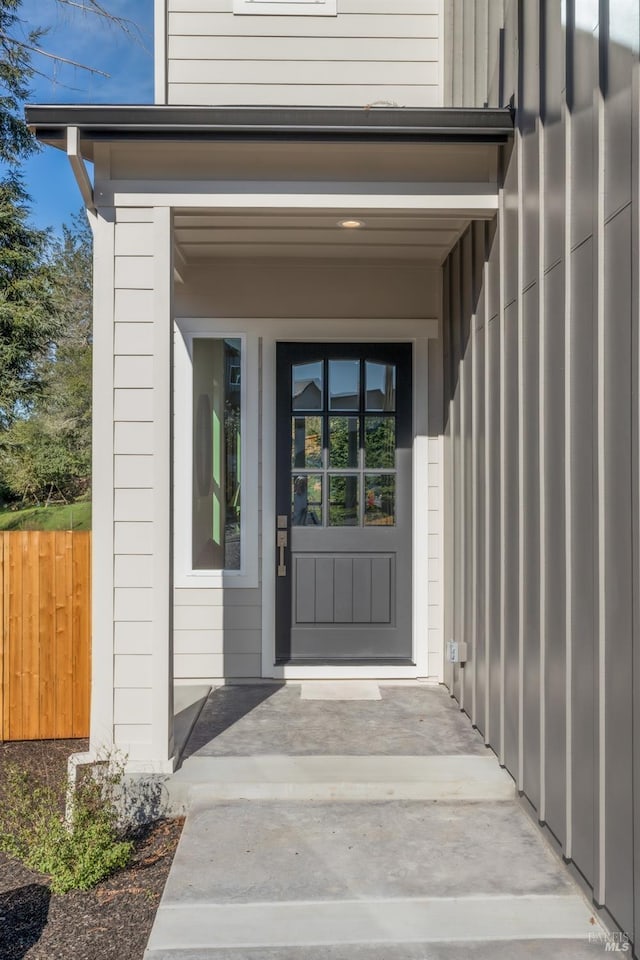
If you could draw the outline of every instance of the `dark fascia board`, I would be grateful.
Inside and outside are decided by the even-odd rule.
[[[396,140],[414,142],[468,143],[481,142],[497,144],[507,142],[513,134],[513,116],[510,109],[477,108],[291,107],[204,107],[149,105],[29,105],[25,111],[27,123],[41,141],[64,148],[67,127],[78,127],[84,143],[126,140],[185,141],[245,140],[276,141],[281,140],[334,141],[346,140],[365,141]]]

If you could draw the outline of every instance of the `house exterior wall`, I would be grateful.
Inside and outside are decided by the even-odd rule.
[[[265,4],[253,4],[253,14],[234,13],[234,0],[160,0],[157,17],[157,33],[162,37],[155,53],[164,66],[158,73],[156,99],[159,103],[223,105],[245,104],[363,106],[381,101],[401,106],[439,106],[442,101],[441,62],[441,0],[337,0],[337,12],[335,16],[307,15],[309,4],[279,3],[276,12],[265,13]]]
[[[638,238],[640,233],[638,97],[640,26],[637,3],[559,3],[543,4],[507,3],[502,71],[505,99],[514,96],[517,128],[513,152],[505,154],[500,214],[495,229],[472,227],[454,250],[444,267],[447,580],[446,634],[471,644],[466,665],[448,665],[446,680],[455,696],[512,774],[532,810],[623,931],[640,938],[640,807],[638,579],[638,458],[640,422],[638,384]],[[467,62],[465,32],[456,20],[454,65]],[[471,103],[479,96],[454,71],[453,85],[460,102]]]
[[[444,5],[442,30],[444,43],[443,94],[443,105],[457,107],[504,106],[508,100],[503,98],[504,88],[501,82],[501,29],[504,25],[505,9],[505,0],[475,0],[474,4],[462,0],[449,0]],[[508,40],[514,42],[514,34],[510,32]],[[459,55],[464,49],[464,56]]]

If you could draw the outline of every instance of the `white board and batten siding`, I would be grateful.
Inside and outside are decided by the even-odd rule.
[[[434,107],[442,104],[442,49],[441,0],[337,0],[336,16],[304,16],[293,13],[289,16],[269,13],[250,15],[233,13],[233,0],[167,0],[166,89],[158,94],[174,105],[366,106],[370,104],[387,103],[408,107]]]

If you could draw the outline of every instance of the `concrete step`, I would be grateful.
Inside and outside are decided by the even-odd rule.
[[[167,784],[175,805],[180,798],[183,803],[238,799],[283,800],[382,800],[391,799],[424,800],[512,800],[515,794],[513,779],[498,765],[494,755],[480,756],[328,756],[190,757]]]
[[[213,802],[199,798],[191,807],[145,955],[148,960],[381,960],[449,960],[462,955],[477,958],[592,958],[600,948],[594,941],[605,933],[566,872],[516,802],[432,802],[399,800],[347,802],[237,800]]]
[[[585,902],[578,896],[550,897],[493,897],[375,901],[355,901],[224,905],[176,906],[161,908],[148,949],[148,960],[157,960],[158,949],[170,957],[177,951],[211,951],[211,956],[219,956],[221,951],[246,957],[248,950],[297,951],[297,957],[309,958],[309,951],[339,946],[343,949],[367,943],[376,947],[379,956],[388,956],[388,946],[435,944],[454,941],[460,946],[500,940],[543,940],[547,937],[590,945],[588,938],[593,931]]]
[[[208,948],[165,950],[155,950],[147,954],[148,960],[462,960],[565,960],[597,960],[605,951],[604,943],[594,934],[594,940],[545,938],[529,940],[459,941],[390,944],[350,944],[347,949],[342,945],[296,947],[254,948]]]

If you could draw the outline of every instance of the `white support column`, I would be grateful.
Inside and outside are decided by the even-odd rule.
[[[97,752],[112,744],[114,733],[114,438],[113,407],[114,369],[112,359],[114,351],[114,289],[115,211],[109,207],[99,211],[94,227],[94,256],[93,397],[92,570],[92,640],[91,749]]]
[[[154,765],[172,769],[174,761],[173,724],[172,561],[171,524],[172,455],[171,450],[171,421],[173,313],[172,306],[172,221],[170,207],[156,207],[153,214],[154,249],[153,337],[154,355],[153,386],[153,456],[154,460],[153,553],[153,651],[152,758]]]

